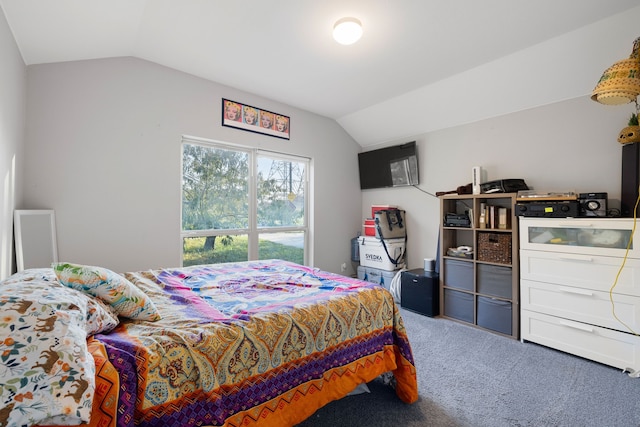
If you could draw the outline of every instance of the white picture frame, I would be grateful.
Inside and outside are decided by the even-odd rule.
[[[52,263],[58,261],[55,221],[55,214],[53,210],[14,210],[14,225],[17,271],[19,272],[31,268],[41,268],[50,267]]]

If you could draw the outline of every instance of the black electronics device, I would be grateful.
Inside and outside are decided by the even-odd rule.
[[[607,217],[607,205],[608,193],[604,192],[597,193],[579,193],[578,201],[580,204],[580,216],[589,217]]]
[[[516,192],[524,190],[528,190],[528,187],[523,179],[502,179],[500,180],[495,180],[480,184],[481,192],[484,193],[507,193]]]
[[[515,205],[515,216],[534,217],[545,217],[556,218],[577,217],[579,216],[580,204],[577,200],[567,200],[563,201],[542,201],[520,202]]]
[[[369,189],[389,187],[408,186],[419,185],[418,162],[418,158],[416,146],[416,141],[403,144],[359,153],[358,158],[360,185],[361,189]]]
[[[447,227],[470,227],[471,223],[470,219],[467,214],[445,213],[444,226]]]
[[[436,317],[439,313],[439,276],[437,272],[420,269],[414,269],[401,272],[401,287],[400,304],[403,308],[431,317]]]

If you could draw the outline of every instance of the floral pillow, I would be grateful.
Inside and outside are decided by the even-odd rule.
[[[105,303],[100,299],[91,297],[87,295],[88,300],[87,307],[86,326],[87,336],[96,334],[109,332],[119,324],[118,314],[113,307]],[[75,290],[70,288],[66,289]]]
[[[51,268],[33,268],[29,269],[26,269],[20,272],[15,273],[7,278],[0,283],[4,284],[20,282],[40,281],[53,282],[58,282],[57,278],[54,272]]]
[[[14,274],[0,283],[0,286],[5,286],[11,284],[22,283],[23,289],[25,286],[33,292],[37,293],[48,288],[58,288],[55,292],[61,295],[69,294],[71,298],[79,298],[86,302],[86,322],[85,327],[87,336],[108,332],[115,328],[119,323],[118,315],[113,308],[99,299],[72,288],[67,287],[60,284],[52,268],[35,268],[24,270]]]
[[[148,296],[125,278],[106,268],[68,263],[54,263],[52,267],[59,281],[64,285],[97,297],[114,308],[119,316],[135,319],[155,321],[161,318],[154,304]]]
[[[35,279],[26,281],[6,281],[0,283],[0,376],[0,426],[15,426],[41,424],[56,424],[75,425],[89,422],[95,388],[95,363],[87,347],[86,328],[87,297],[78,292],[73,292],[56,282]]]

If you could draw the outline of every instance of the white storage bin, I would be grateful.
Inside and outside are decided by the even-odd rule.
[[[388,290],[390,289],[390,285],[397,272],[378,269],[377,268],[367,267],[361,265],[357,267],[357,275],[358,279],[378,284],[382,286]]]
[[[385,239],[383,244],[380,238],[360,236],[359,241],[360,263],[362,266],[375,268],[388,271],[393,271],[404,267],[405,251],[405,238],[391,239]],[[392,259],[399,262],[395,265]]]

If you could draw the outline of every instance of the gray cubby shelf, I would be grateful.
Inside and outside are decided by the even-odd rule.
[[[516,339],[520,337],[519,270],[519,249],[518,222],[514,210],[517,193],[495,193],[493,194],[465,195],[449,194],[440,196],[441,206],[440,219],[440,310],[441,316]],[[492,206],[497,215],[499,208],[508,208],[507,215],[506,228],[493,228],[487,223],[483,228],[480,223],[481,206],[488,211]],[[447,213],[461,213],[471,212],[471,223],[469,227],[457,227],[445,226],[445,217]],[[448,249],[469,246],[473,249],[473,256],[468,258],[447,255]]]

